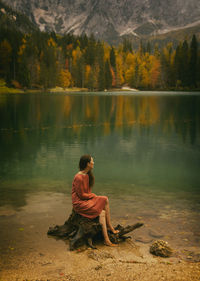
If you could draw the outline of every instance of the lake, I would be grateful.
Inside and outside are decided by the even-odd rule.
[[[163,239],[169,241],[173,246],[189,253],[198,249],[199,253],[200,229],[200,93],[140,92],[133,93],[125,92],[107,92],[105,93],[86,93],[52,94],[44,93],[38,94],[0,95],[0,221],[4,229],[1,235],[2,246],[5,252],[12,238],[8,235],[11,224],[16,226],[16,231],[21,228],[22,238],[26,239],[25,230],[38,222],[47,226],[53,223],[63,223],[70,213],[71,209],[71,184],[74,176],[78,169],[79,157],[84,154],[92,154],[95,163],[94,170],[95,180],[94,193],[109,196],[113,221],[114,223],[129,224],[138,221],[145,221],[145,227],[137,232],[137,240],[145,243],[159,236],[151,231],[158,232]]]

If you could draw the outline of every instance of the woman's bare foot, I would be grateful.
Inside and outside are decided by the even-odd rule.
[[[120,233],[119,232],[119,230],[115,230],[113,227],[108,229],[113,233],[114,234]]]
[[[108,241],[104,241],[104,245],[112,247],[119,246],[117,244],[113,244],[110,240]]]

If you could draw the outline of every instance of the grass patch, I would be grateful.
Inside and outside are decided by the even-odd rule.
[[[4,87],[0,87],[0,94],[13,93],[24,93],[24,91],[20,89],[10,88],[6,87],[8,86],[2,86]]]

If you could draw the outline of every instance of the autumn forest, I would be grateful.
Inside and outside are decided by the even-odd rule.
[[[0,75],[1,83],[7,84],[7,86],[22,89],[39,89],[44,90],[55,87],[69,88],[72,87],[84,88],[91,91],[96,90],[101,91],[107,89],[118,89],[124,86],[145,90],[194,90],[200,88],[200,51],[195,34],[190,41],[186,40],[175,46],[170,42],[162,49],[157,45],[151,46],[150,42],[140,43],[138,50],[133,50],[131,42],[127,39],[117,46],[111,46],[104,42],[98,41],[92,36],[74,36],[73,34],[59,35],[52,32],[48,33],[37,31],[27,34],[20,32],[14,32],[5,29],[1,29],[0,38]]]

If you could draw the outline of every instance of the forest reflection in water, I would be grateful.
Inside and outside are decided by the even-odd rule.
[[[0,205],[10,204],[17,207],[26,205],[26,193],[34,191],[70,192],[72,179],[77,170],[77,166],[80,155],[86,153],[93,154],[95,161],[95,175],[96,179],[95,192],[100,193],[109,193],[117,199],[123,193],[127,198],[141,192],[141,196],[155,190],[159,192],[189,192],[193,196],[199,195],[199,186],[200,182],[199,175],[200,154],[199,150],[200,142],[200,95],[196,94],[181,95],[177,94],[171,95],[153,94],[149,95],[89,94],[48,94],[43,93],[30,95],[0,95],[0,148],[1,152],[0,165],[1,196]]]
[[[6,96],[0,97],[0,125],[1,133],[9,130],[10,136],[19,131],[22,138],[28,130],[45,130],[53,128],[55,136],[61,128],[72,128],[72,133],[78,136],[84,135],[83,128],[88,126],[101,127],[97,132],[102,135],[108,135],[112,131],[123,126],[131,125],[132,126],[137,125],[141,127],[145,126],[146,128],[154,125],[159,126],[164,135],[174,132],[181,136],[184,141],[188,135],[191,143],[195,143],[196,139],[196,135],[200,129],[200,113],[199,115],[200,96],[190,94],[183,96],[173,95],[167,96],[121,95],[75,95],[58,95],[37,94],[28,96],[26,95]]]

